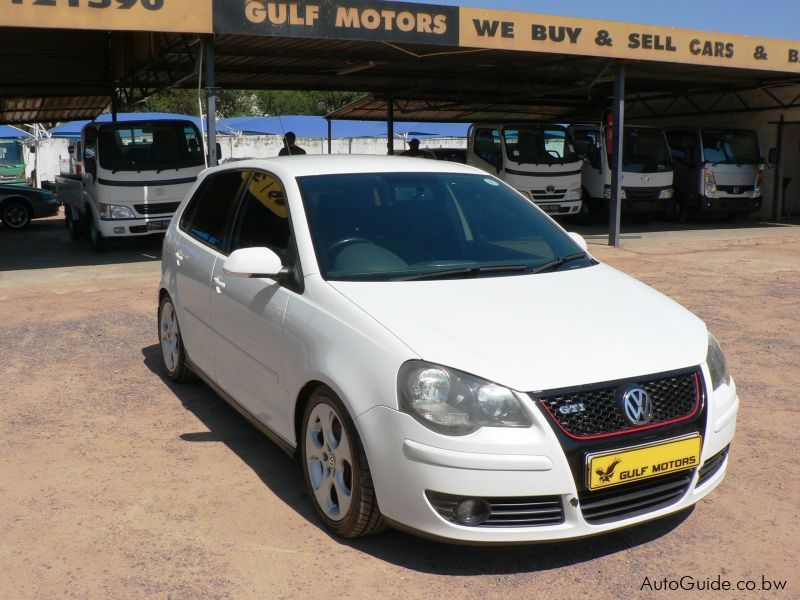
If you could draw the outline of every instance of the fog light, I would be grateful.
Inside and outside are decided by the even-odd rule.
[[[465,525],[475,526],[483,523],[489,518],[491,511],[489,504],[485,500],[476,498],[470,498],[459,501],[456,506],[454,511],[454,515],[457,521]]]
[[[125,228],[123,227],[114,227],[113,229],[113,233],[116,234],[124,234],[125,232]]]

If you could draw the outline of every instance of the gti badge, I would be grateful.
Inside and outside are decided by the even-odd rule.
[[[637,426],[646,424],[651,421],[653,414],[653,407],[646,390],[638,386],[634,386],[624,391],[621,398],[621,404],[622,412],[631,425]]]

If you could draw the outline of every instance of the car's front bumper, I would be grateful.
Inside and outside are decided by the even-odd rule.
[[[358,421],[368,458],[381,512],[392,522],[424,535],[464,543],[518,543],[575,538],[597,534],[651,520],[691,506],[715,488],[722,481],[727,465],[727,455],[721,455],[733,439],[738,401],[735,389],[726,387],[709,396],[706,403],[700,466],[718,454],[714,472],[698,485],[699,468],[691,470],[686,488],[674,502],[644,512],[598,524],[587,522],[582,511],[579,488],[562,445],[546,417],[537,408],[531,411],[534,422],[530,429],[485,428],[467,436],[452,437],[435,434],[406,414],[384,407],[377,407],[361,415]],[[563,509],[562,522],[524,526],[469,526],[457,524],[443,517],[433,506],[425,492],[432,492],[465,498],[483,498],[507,500],[557,497]],[[623,434],[616,442],[623,449],[631,443]],[[617,487],[623,494],[626,485]]]
[[[172,215],[167,214],[143,218],[131,219],[101,219],[98,226],[100,231],[104,237],[119,237],[142,236],[157,234],[164,234],[167,230]]]

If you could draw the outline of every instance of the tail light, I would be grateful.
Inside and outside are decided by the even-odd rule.
[[[759,185],[761,184],[764,178],[764,170],[760,169],[757,174],[756,184]]]

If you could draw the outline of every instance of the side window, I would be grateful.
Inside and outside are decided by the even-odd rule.
[[[477,129],[475,133],[474,144],[474,150],[477,156],[499,168],[502,166],[502,147],[500,133],[498,129]]]
[[[187,234],[213,248],[222,252],[225,228],[229,217],[243,183],[243,173],[238,170],[216,174],[206,179],[183,212],[179,226]]]
[[[265,173],[255,172],[247,184],[231,237],[230,252],[241,248],[265,246],[271,249],[285,258],[289,244],[290,234],[289,213],[283,186],[275,176]],[[249,175],[248,171],[242,175]]]

